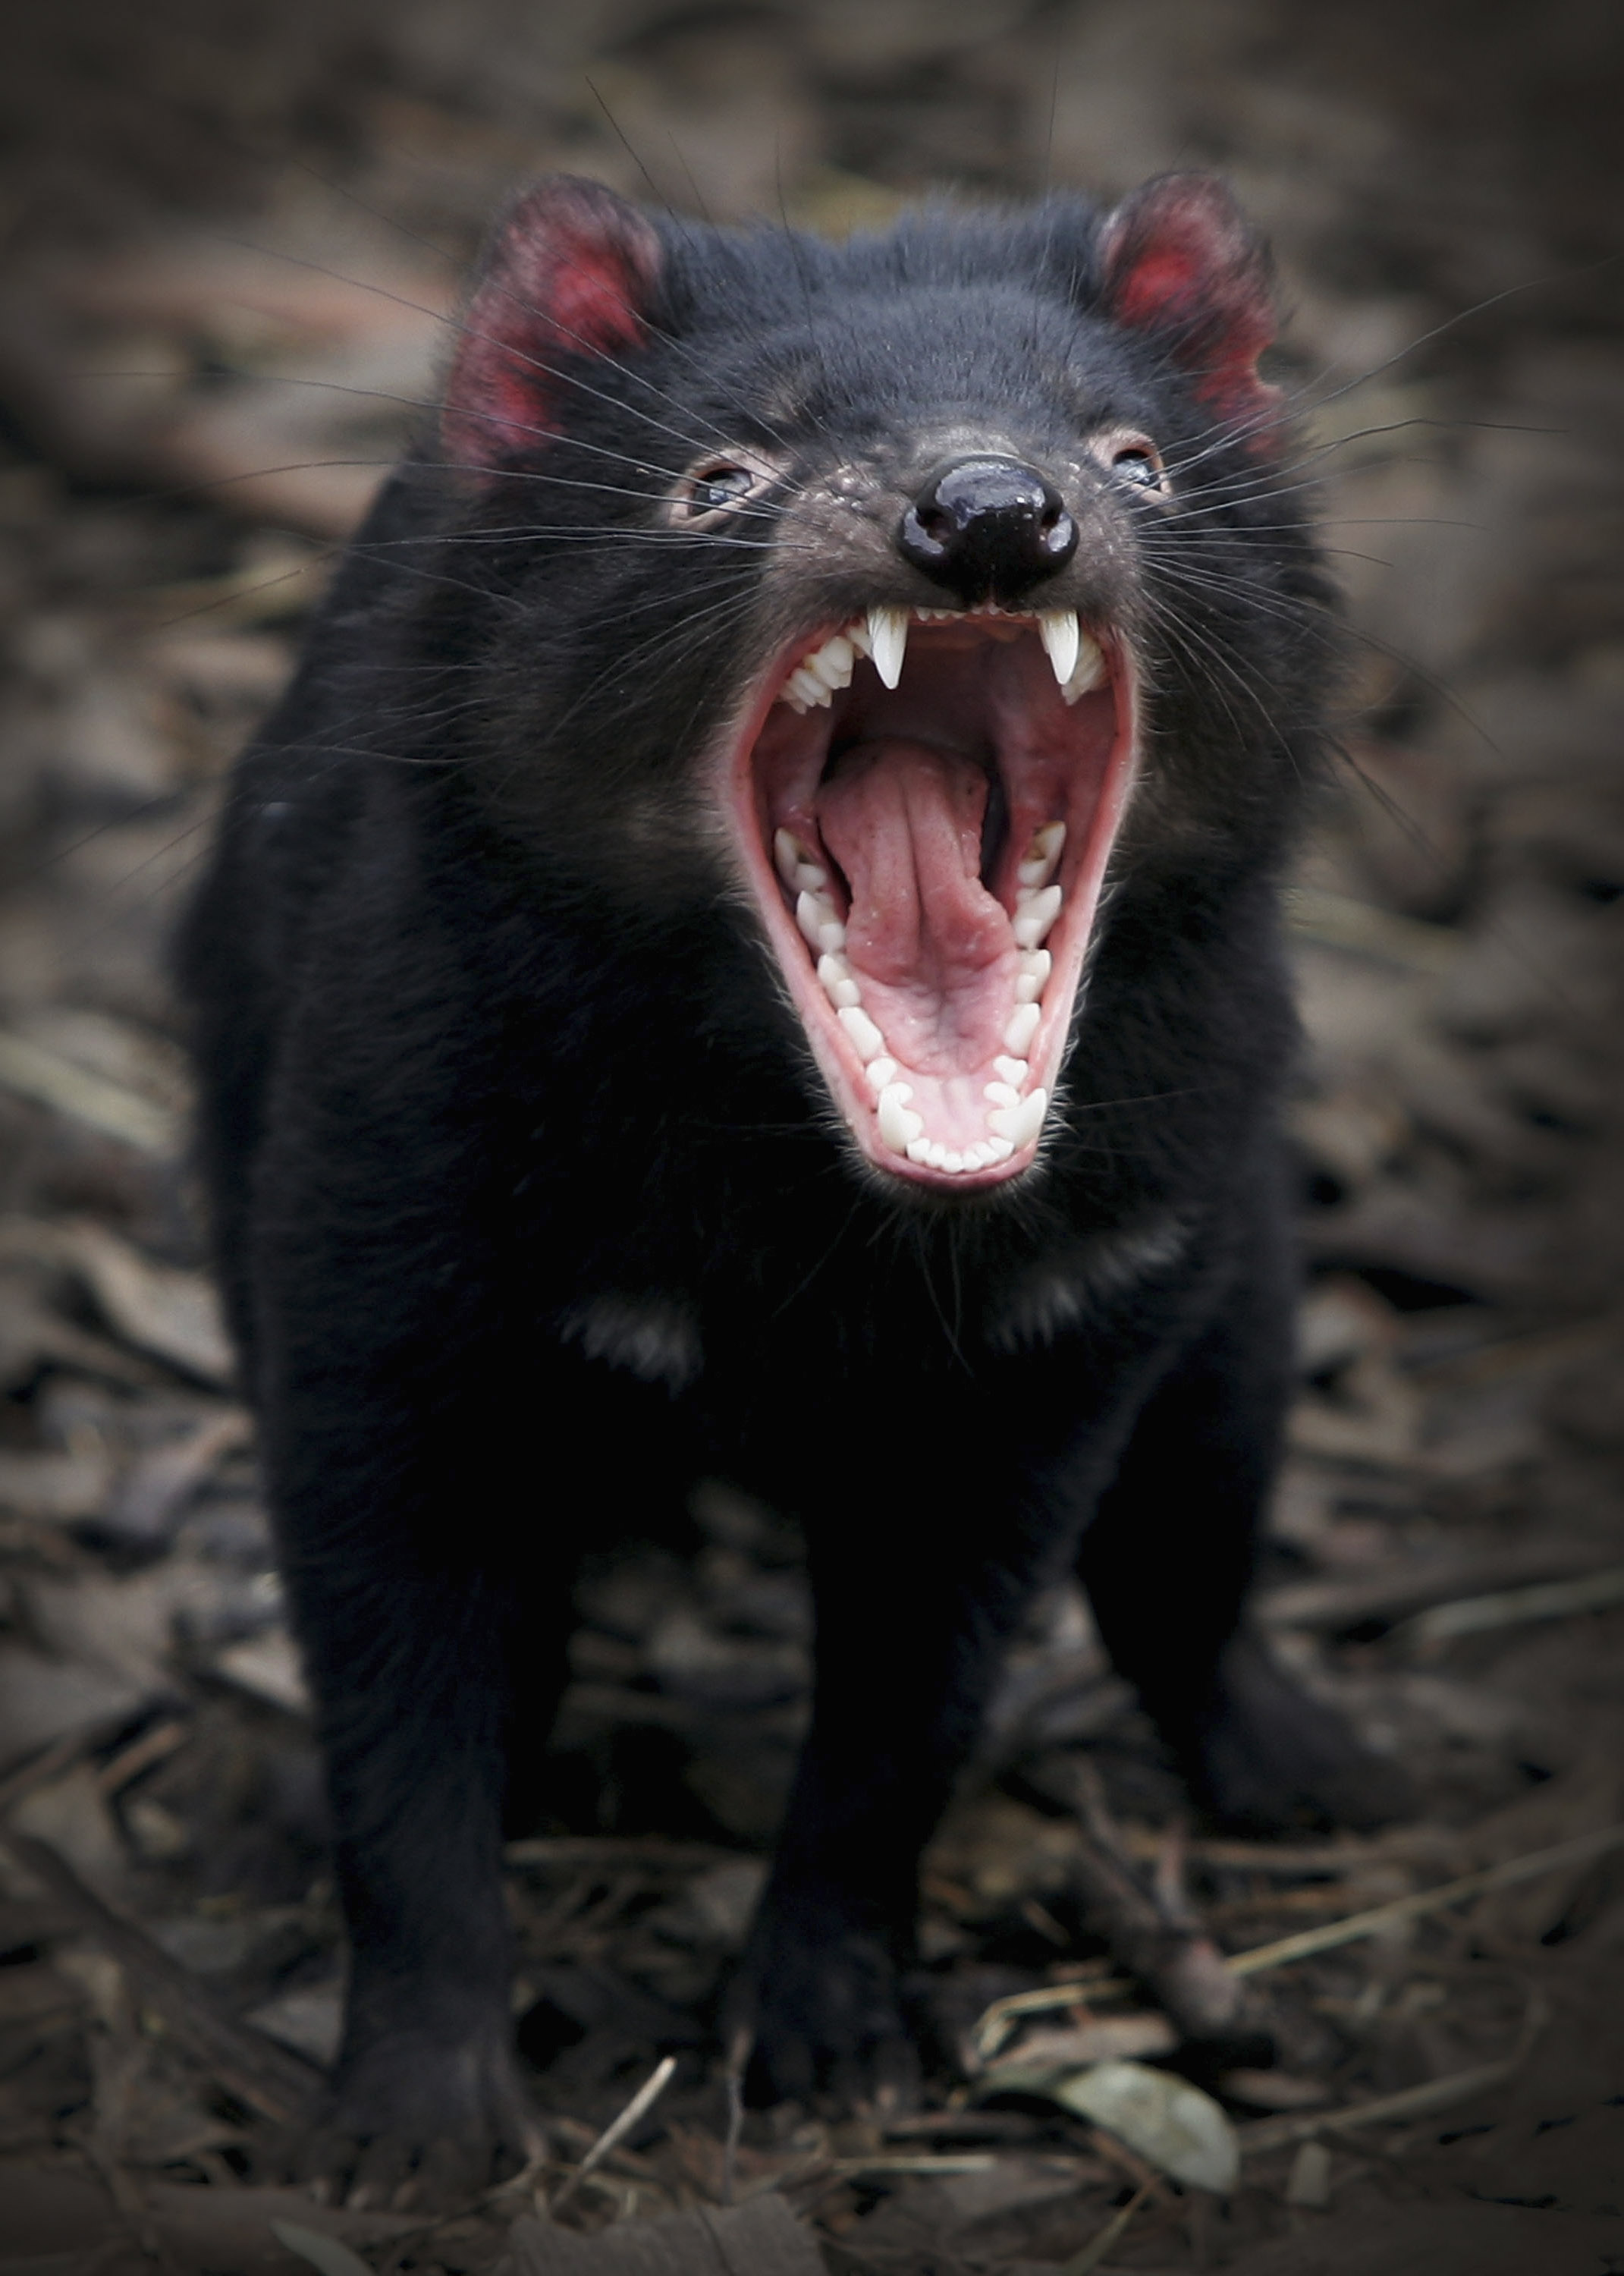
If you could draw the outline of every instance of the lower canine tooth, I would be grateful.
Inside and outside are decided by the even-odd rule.
[[[859,1057],[866,1065],[883,1051],[884,1039],[877,1026],[860,1005],[847,1005],[838,1011],[837,1017],[856,1050]]]
[[[895,1151],[906,1153],[923,1132],[922,1118],[907,1108],[907,1101],[912,1095],[911,1086],[893,1083],[882,1091],[877,1103],[877,1125],[881,1139]]]
[[[1002,1039],[1010,1053],[1019,1056],[1025,1054],[1034,1037],[1042,1017],[1041,1007],[1035,1002],[1019,1005],[1014,1008],[1004,1032]]]
[[[1048,1094],[1041,1089],[1033,1092],[1015,1107],[994,1111],[988,1116],[989,1127],[996,1136],[1007,1140],[1015,1149],[1034,1142],[1041,1131],[1046,1111]]]

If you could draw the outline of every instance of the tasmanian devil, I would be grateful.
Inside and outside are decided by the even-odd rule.
[[[1016,216],[933,210],[846,244],[649,217],[591,182],[547,180],[508,213],[456,330],[442,410],[384,490],[322,611],[292,693],[242,762],[183,947],[220,1260],[325,1752],[353,1974],[324,2158],[378,2188],[424,2159],[475,2166],[525,2136],[510,2051],[502,1833],[545,1805],[538,1765],[562,1683],[577,1560],[707,1473],[734,1478],[803,1524],[817,1620],[814,1714],[770,1881],[732,1994],[759,2099],[906,2084],[913,2055],[897,1984],[910,1954],[917,1858],[965,1759],[1011,1631],[1068,1566],[1202,1804],[1227,1822],[1370,1821],[1393,1802],[1389,1774],[1270,1664],[1241,1619],[1288,1380],[1293,1268],[1278,1111],[1294,1044],[1276,897],[1323,733],[1337,642],[1279,394],[1256,369],[1273,331],[1266,255],[1218,182],[1172,175],[1105,212],[1068,197]]]

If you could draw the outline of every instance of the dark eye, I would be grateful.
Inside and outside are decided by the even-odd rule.
[[[754,486],[755,479],[746,468],[734,466],[724,466],[708,470],[694,478],[692,503],[697,511],[722,509],[735,504],[747,496]]]
[[[1112,455],[1112,471],[1125,480],[1137,486],[1148,489],[1160,489],[1163,483],[1163,473],[1155,454],[1148,449],[1139,446],[1126,446]]]

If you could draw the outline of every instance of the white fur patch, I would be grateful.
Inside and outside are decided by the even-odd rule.
[[[675,1394],[687,1387],[702,1369],[702,1353],[697,1321],[688,1305],[655,1291],[635,1295],[611,1294],[594,1298],[566,1317],[563,1331],[566,1340],[577,1344],[588,1357],[621,1368],[647,1383],[663,1385]]]
[[[1188,1227],[1171,1214],[1141,1227],[1100,1235],[1069,1250],[1063,1257],[1030,1267],[1018,1280],[988,1325],[987,1342],[1006,1354],[1046,1347],[1065,1331],[1081,1324],[1102,1302],[1122,1293],[1136,1282],[1176,1262],[1188,1244]]]

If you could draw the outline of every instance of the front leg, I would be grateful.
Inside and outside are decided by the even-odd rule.
[[[505,2162],[524,2159],[533,2141],[512,2052],[510,1939],[500,1876],[513,1741],[541,1749],[565,1672],[573,1540],[539,1513],[514,1510],[525,1457],[514,1415],[534,1422],[535,1353],[508,1332],[498,1278],[480,1274],[473,1238],[461,1244],[464,1301],[453,1308],[420,1256],[388,1257],[375,1286],[356,1271],[357,1245],[332,1237],[311,1208],[300,1231],[263,1256],[257,1396],[263,1458],[295,1630],[316,1706],[352,1961],[345,2031],[329,2105],[299,2160],[300,2174],[360,2203],[384,2203],[405,2183],[429,2199],[484,2188]],[[512,1369],[528,1361],[530,1407],[513,1395]]]
[[[388,2203],[402,2183],[429,2198],[484,2187],[504,2160],[524,2159],[535,2136],[513,2066],[510,2000],[512,1951],[500,1877],[509,1693],[503,1673],[502,1618],[483,1577],[453,1569],[359,1571],[353,1566],[312,1600],[307,1590],[301,1627],[326,1756],[338,1881],[352,1948],[345,2034],[329,2105],[300,2158],[300,2171],[358,2204]]]
[[[852,1434],[847,1463],[818,1480],[805,1514],[816,1621],[815,1709],[773,1869],[725,2018],[730,2039],[751,2036],[750,2098],[801,2100],[825,2090],[843,2103],[910,2092],[919,2071],[898,1987],[914,1955],[918,1859],[976,1741],[1006,1648],[1038,1589],[1056,1575],[1112,1446],[1108,1430],[1086,1441],[1061,1490],[1013,1434],[1008,1409],[988,1400],[977,1430],[945,1411]],[[907,1461],[883,1451],[903,1441]]]

